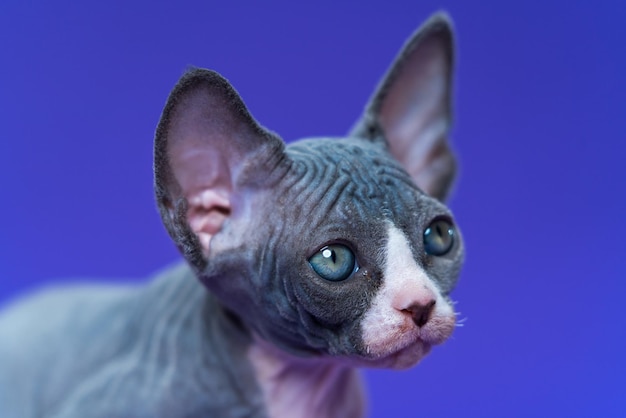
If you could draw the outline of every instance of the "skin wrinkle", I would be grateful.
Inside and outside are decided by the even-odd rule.
[[[136,357],[148,363],[156,363],[160,357],[163,357],[163,348],[168,340],[165,334],[177,324],[171,322],[177,318],[177,312],[170,308],[173,306],[178,306],[177,299],[180,294],[185,294],[185,287],[179,289],[173,288],[170,294],[165,297],[161,301],[158,311],[162,313],[160,321],[156,323],[146,345],[147,352]],[[155,382],[154,369],[148,371],[145,380],[147,382]],[[149,389],[146,386],[144,390]]]
[[[310,149],[303,160],[311,171],[315,171],[315,167],[321,164],[334,165],[349,164],[350,168],[345,167],[341,170],[357,188],[351,197],[359,204],[351,205],[358,208],[372,205],[367,202],[376,199],[380,203],[380,198],[393,199],[397,194],[398,188],[409,186],[412,190],[417,190],[405,172],[397,167],[397,163],[388,157],[383,164],[378,152],[360,160],[358,164],[347,163],[355,149],[366,144],[356,144],[348,146],[347,141],[343,142],[328,140],[329,144],[324,141],[318,141],[301,143],[300,147],[308,145]],[[326,176],[322,177],[318,175],[315,179],[307,178],[308,184],[315,184],[337,182],[337,175],[333,177]],[[309,198],[314,201],[321,200],[327,190],[317,185]],[[297,208],[303,210],[312,210],[311,206],[306,202],[295,203]],[[380,167],[378,173],[373,173],[369,170],[369,166]],[[384,182],[386,186],[400,186],[383,188],[379,184]],[[376,187],[378,191],[374,191],[371,187]],[[297,198],[302,198],[296,194],[293,194]],[[326,146],[332,144],[332,147]]]
[[[247,391],[246,384],[237,373],[235,369],[228,368],[225,371],[228,381],[235,390],[238,401],[238,403],[244,404],[249,403],[246,391]],[[218,351],[219,359],[218,363],[229,364],[232,360],[229,359],[226,351]],[[232,327],[232,321],[220,321],[220,327],[227,327],[225,333],[229,333],[228,327]],[[246,346],[249,345],[249,341],[243,341]],[[240,334],[239,339],[244,340]],[[247,339],[248,335],[244,338]]]
[[[163,375],[162,381],[172,381],[181,362],[181,357],[177,342],[181,340],[184,336],[183,331],[187,328],[183,325],[192,317],[191,314],[195,309],[194,304],[187,304],[184,308],[184,314],[180,316],[176,322],[172,322],[170,326],[172,328],[171,333],[171,337],[163,341],[160,346],[161,351],[164,351],[164,357],[167,356],[167,361],[164,361],[167,365]],[[185,293],[185,300],[190,295]],[[156,381],[159,381],[154,377],[152,378]]]

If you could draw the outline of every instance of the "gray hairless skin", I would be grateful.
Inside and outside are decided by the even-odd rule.
[[[372,98],[361,118],[347,137],[305,139],[286,146],[278,136],[256,123],[229,82],[213,71],[195,68],[184,74],[169,96],[156,132],[154,169],[157,201],[164,224],[187,262],[167,269],[142,286],[80,285],[47,290],[12,305],[0,315],[0,416],[4,418],[221,417],[361,417],[366,409],[357,367],[407,368],[416,364],[433,346],[448,339],[457,321],[449,296],[456,282],[464,255],[461,235],[443,201],[455,175],[455,161],[446,139],[450,121],[453,38],[449,19],[440,13],[430,18],[407,42]]]

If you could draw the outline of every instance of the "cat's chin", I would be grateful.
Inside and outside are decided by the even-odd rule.
[[[430,351],[432,346],[429,344],[421,340],[416,341],[398,350],[373,359],[366,359],[366,366],[372,368],[382,368],[400,370],[411,368],[419,363]]]

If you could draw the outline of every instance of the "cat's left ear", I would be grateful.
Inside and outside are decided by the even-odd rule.
[[[453,60],[453,34],[450,19],[444,13],[438,13],[432,17],[418,29],[405,45],[388,71],[366,108],[365,113],[351,132],[351,136],[356,136],[374,141],[385,141],[391,153],[405,168],[419,187],[428,194],[440,200],[444,200],[451,186],[456,170],[456,161],[447,141],[447,136],[451,122],[451,99]]]

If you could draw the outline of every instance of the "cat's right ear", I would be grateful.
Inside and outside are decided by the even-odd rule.
[[[169,96],[156,131],[154,154],[155,188],[158,207],[167,230],[187,260],[198,269],[202,269],[213,237],[236,208],[233,194],[242,181],[242,176],[264,178],[284,155],[284,144],[282,140],[259,125],[251,116],[240,97],[226,79],[215,72],[203,69],[193,69],[183,75]]]

